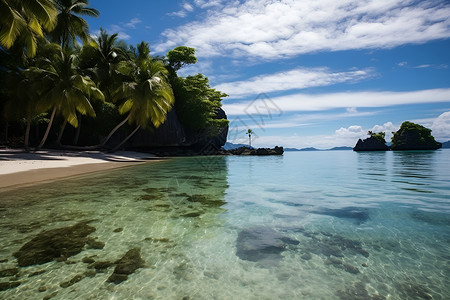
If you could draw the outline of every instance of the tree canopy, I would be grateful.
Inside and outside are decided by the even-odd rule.
[[[118,40],[118,33],[109,34],[104,30],[94,39],[89,35],[88,24],[84,16],[98,17],[101,12],[89,6],[89,0],[0,0],[0,79],[6,83],[0,86],[0,122],[2,129],[0,136],[1,143],[8,143],[9,137],[20,138],[27,149],[29,144],[40,147],[51,144],[61,147],[61,138],[66,127],[73,137],[72,145],[77,145],[80,132],[85,146],[95,147],[102,146],[120,128],[122,138],[127,133],[127,138],[119,142],[119,146],[141,128],[154,130],[165,122],[169,111],[175,106],[179,118],[182,124],[195,131],[212,134],[229,123],[221,109],[221,99],[227,95],[210,87],[208,78],[201,74],[184,77],[178,76],[177,71],[187,65],[196,63],[195,49],[183,46],[176,47],[164,56],[151,57],[149,44],[144,41],[135,46],[128,45],[125,41]],[[81,120],[88,129],[80,131]],[[90,102],[98,98],[102,103]],[[69,147],[67,138],[62,142]],[[59,128],[59,134],[55,132],[54,127]],[[130,126],[135,127],[130,134]],[[39,123],[32,121],[39,119]]]

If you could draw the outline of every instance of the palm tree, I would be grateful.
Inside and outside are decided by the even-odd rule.
[[[246,134],[249,136],[249,145],[251,148],[251,137],[253,133],[254,135],[254,131],[250,129],[248,129]]]
[[[77,68],[78,59],[74,52],[67,49],[63,50],[60,45],[52,44],[48,44],[44,50],[45,56],[38,60],[37,67],[32,67],[24,71],[38,77],[43,101],[41,103],[42,106],[52,111],[48,125],[45,134],[37,148],[39,149],[45,144],[56,113],[62,115],[64,119],[64,123],[69,123],[75,127],[79,126],[76,111],[84,115],[96,116],[89,99],[95,99],[104,100],[103,94],[89,77],[80,75]]]
[[[52,0],[0,0],[0,45],[6,49],[9,49],[18,41],[25,45],[28,57],[32,57],[36,55],[37,41],[37,37],[43,37],[43,30],[51,31],[56,25],[56,21],[57,11]]]
[[[126,59],[130,59],[128,55],[124,49],[118,46],[117,39],[118,34],[108,35],[107,32],[100,28],[100,33],[94,44],[90,44],[83,47],[80,57],[80,66],[85,72],[88,75],[96,81],[103,92],[104,92],[106,99],[112,99],[112,91],[115,89],[113,85],[116,76],[115,67],[118,62]]]
[[[80,38],[83,43],[84,44],[88,43],[91,39],[88,32],[89,28],[87,21],[77,15],[96,17],[100,15],[99,11],[93,8],[87,7],[89,4],[89,0],[56,0],[56,6],[58,11],[56,27],[49,34],[51,40],[59,44],[64,48],[73,45],[77,45],[77,38]]]
[[[128,113],[126,118],[114,128],[103,142],[103,146],[117,130],[127,122],[136,125],[135,129],[118,145],[113,149],[115,150],[119,148],[141,128],[158,127],[166,120],[167,113],[171,110],[174,100],[173,91],[167,79],[168,72],[161,61],[154,60],[150,57],[148,43],[142,42],[137,47],[136,59],[132,60],[120,61],[117,67],[117,72],[123,77],[123,81],[119,88],[116,90],[115,97],[122,100],[119,107],[119,113],[123,114]]]

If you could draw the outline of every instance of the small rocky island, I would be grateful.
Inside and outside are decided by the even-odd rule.
[[[390,149],[387,145],[385,139],[385,134],[384,132],[374,133],[371,131],[368,132],[369,137],[363,140],[359,139],[356,145],[353,149],[355,151],[386,151]]]
[[[281,155],[285,152],[284,151],[283,147],[280,147],[276,146],[273,148],[256,148],[258,149],[247,147],[248,146],[243,146],[235,149],[225,150],[220,150],[220,154],[227,155],[255,155],[259,156],[276,155]]]
[[[431,134],[431,130],[423,126],[411,122],[405,121],[402,124],[399,130],[393,134],[390,148],[385,141],[385,132],[374,133],[371,131],[368,132],[369,137],[363,140],[359,139],[353,150],[356,151],[376,151],[399,150],[435,150],[442,147],[441,143],[435,141],[434,137]]]
[[[403,122],[399,130],[395,132],[392,138],[391,150],[434,150],[438,149],[442,147],[441,143],[435,141],[434,137],[431,134],[431,130],[421,125],[406,121],[407,122]]]

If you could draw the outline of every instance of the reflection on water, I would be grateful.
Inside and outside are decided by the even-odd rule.
[[[450,254],[450,174],[450,151],[357,153],[350,151],[327,151],[329,152],[287,153],[281,157],[223,157],[181,158],[32,187],[0,193],[0,299],[218,299],[446,299],[450,293],[449,270]]]

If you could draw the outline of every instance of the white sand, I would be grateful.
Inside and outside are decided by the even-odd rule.
[[[154,160],[160,160],[153,155],[142,153],[126,151],[120,151],[112,154],[95,151],[76,152],[72,151],[48,151],[46,150],[27,153],[17,150],[5,149],[7,150],[0,150],[0,188],[11,187],[34,184],[41,182],[54,180],[63,178],[116,168],[145,163]]]

